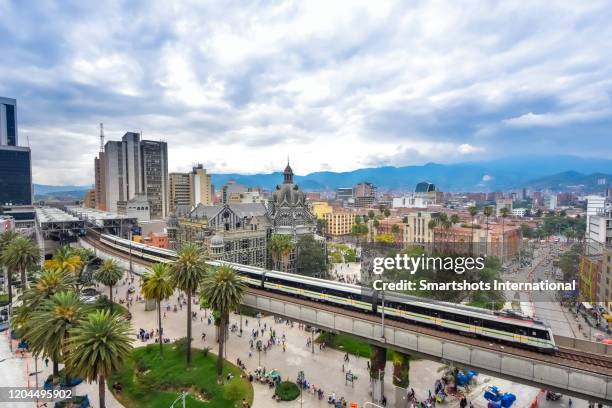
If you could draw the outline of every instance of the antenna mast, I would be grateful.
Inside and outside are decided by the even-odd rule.
[[[100,123],[100,152],[104,152],[104,134],[103,123]]]

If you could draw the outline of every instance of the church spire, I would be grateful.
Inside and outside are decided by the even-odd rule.
[[[290,166],[289,162],[289,158],[288,158],[286,167],[283,174],[284,174],[284,184],[293,184],[293,172]]]

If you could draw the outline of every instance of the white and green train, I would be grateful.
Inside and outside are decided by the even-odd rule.
[[[522,318],[503,312],[492,312],[485,309],[415,297],[392,292],[385,292],[384,299],[379,292],[367,287],[276,271],[271,271],[261,268],[220,261],[210,261],[212,265],[226,264],[235,268],[249,286],[272,292],[327,304],[364,313],[380,315],[384,314],[386,319],[419,324],[471,336],[497,340],[510,344],[534,349],[541,352],[552,353],[557,350],[551,329],[537,320]],[[131,251],[132,256],[155,262],[172,262],[176,257],[176,252],[135,243],[115,236],[101,235],[101,242],[125,252]]]

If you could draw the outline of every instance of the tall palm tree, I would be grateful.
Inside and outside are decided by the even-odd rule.
[[[219,354],[217,360],[217,381],[220,385],[222,382],[223,357],[225,337],[229,320],[229,312],[239,307],[243,297],[245,289],[245,285],[233,268],[226,266],[221,266],[215,271],[207,276],[204,280],[202,286],[202,296],[214,310],[219,311],[221,317],[220,322]]]
[[[485,243],[485,254],[488,254],[488,247],[489,227],[489,219],[492,215],[493,213],[493,209],[491,206],[487,206],[483,208],[483,213],[486,219]]]
[[[64,245],[57,248],[54,252],[52,259],[45,261],[44,266],[50,269],[64,269],[75,275],[82,269],[83,263],[80,257],[69,245]]]
[[[81,266],[77,271],[77,280],[79,284],[85,284],[90,283],[93,277],[89,270],[90,264],[95,260],[96,256],[93,250],[87,248],[79,247],[72,249],[73,253],[79,257],[81,262]]]
[[[505,254],[505,241],[506,241],[504,233],[505,233],[505,221],[506,217],[508,217],[510,210],[506,207],[504,207],[500,209],[500,214],[502,218],[502,246],[501,261],[503,265]]]
[[[286,271],[289,257],[293,248],[293,244],[292,239],[290,235],[282,234],[273,234],[269,246],[272,256],[275,261],[275,268],[278,270],[282,270]]]
[[[473,255],[474,247],[473,243],[474,237],[474,219],[475,217],[478,213],[478,208],[475,206],[470,206],[468,209],[471,219],[471,241],[470,239],[471,245],[471,252]]]
[[[20,273],[22,290],[25,290],[27,285],[27,272],[33,270],[40,262],[40,251],[37,245],[30,239],[23,236],[18,236],[12,239],[2,253],[3,263],[9,271],[9,275],[12,271],[16,271]],[[10,301],[12,298],[12,293],[9,293]]]
[[[437,226],[437,221],[434,219],[430,219],[428,222],[427,226],[430,231],[431,231],[432,235],[432,255],[435,251],[435,229]]]
[[[4,274],[6,268],[6,280],[8,288],[9,302],[9,312],[11,311],[12,303],[12,271],[7,268],[4,262],[3,254],[5,250],[8,246],[18,235],[15,231],[11,230],[1,233],[0,235],[0,272]]]
[[[172,264],[171,271],[171,280],[173,285],[187,294],[187,366],[191,367],[191,354],[192,324],[191,299],[205,275],[207,270],[205,254],[200,247],[192,243],[186,243],[178,253],[176,261]]]
[[[26,325],[23,337],[28,343],[34,354],[46,356],[52,359],[54,372],[57,376],[57,365],[63,357],[64,363],[69,352],[66,346],[70,335],[70,330],[78,324],[79,320],[85,316],[87,308],[76,293],[71,291],[63,291],[55,294],[43,302],[42,306],[32,313],[31,321]],[[66,369],[65,384],[69,385],[70,379],[69,369]]]
[[[70,331],[69,353],[67,364],[71,371],[90,382],[97,381],[99,394],[99,408],[105,408],[105,381],[111,375],[119,371],[131,353],[133,337],[128,322],[118,314],[113,314],[108,310],[97,310],[90,314],[76,327]]]
[[[163,263],[157,263],[152,265],[142,278],[142,282],[141,291],[145,299],[150,300],[155,300],[157,304],[158,323],[160,355],[163,355],[162,315],[161,314],[161,301],[169,298],[174,293],[174,287],[172,283],[170,272],[170,265]]]
[[[460,222],[460,217],[456,214],[452,214],[449,219],[452,228],[453,227]],[[453,229],[453,251],[455,251],[456,237]]]
[[[106,286],[109,286],[110,290],[110,300],[112,304],[113,298],[113,286],[123,277],[124,271],[114,259],[107,259],[102,263],[98,269],[95,274],[95,279],[99,282]]]

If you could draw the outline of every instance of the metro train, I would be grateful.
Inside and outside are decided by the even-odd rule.
[[[366,313],[380,315],[384,314],[386,319],[414,323],[475,337],[493,339],[514,345],[525,347],[546,353],[554,353],[557,349],[551,329],[537,320],[522,318],[507,312],[492,312],[485,309],[427,299],[386,291],[383,298],[379,292],[367,287],[276,271],[271,271],[261,268],[221,261],[210,261],[209,265],[218,266],[223,264],[233,266],[248,286],[268,291],[332,305],[343,308]],[[176,258],[176,252],[137,243],[110,235],[100,235],[100,241],[104,244],[126,253],[131,251],[132,256],[155,262],[173,262]]]

